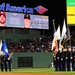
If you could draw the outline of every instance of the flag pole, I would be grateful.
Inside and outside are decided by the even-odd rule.
[[[70,37],[70,49],[72,47],[71,44],[71,34]],[[68,27],[70,28],[69,25]]]
[[[53,21],[53,26],[55,23],[55,19],[51,20]]]
[[[55,25],[55,19],[52,20],[53,24],[53,29],[54,27],[53,31],[53,35],[54,34],[56,30]]]
[[[55,19],[52,20],[54,26],[55,23]]]
[[[55,19],[52,20],[53,28],[53,37],[54,39],[54,34],[56,30],[55,27]],[[57,53],[54,53],[53,49],[52,51],[54,55]]]

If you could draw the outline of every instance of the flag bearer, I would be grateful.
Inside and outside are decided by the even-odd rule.
[[[72,71],[75,71],[75,47],[73,47],[72,52]]]
[[[56,65],[57,66],[56,60],[56,56],[57,55],[53,54],[53,60],[55,71],[57,71]]]
[[[8,71],[7,65],[8,63],[8,55],[4,56],[4,65],[5,71]]]
[[[63,70],[61,71],[66,71],[66,53],[67,49],[65,48],[61,51],[63,51],[62,54],[63,61],[62,59],[63,63],[62,61],[62,66]]]
[[[66,55],[66,59],[67,71],[71,71],[70,60],[71,54],[70,56],[71,52],[71,48],[69,47],[67,50]]]
[[[10,71],[12,71],[12,55],[13,53],[11,49],[9,51],[8,63],[9,72]]]
[[[56,55],[56,71],[61,71],[60,60],[60,51],[58,51]]]
[[[0,58],[1,70],[3,73],[4,69],[4,55],[1,55]]]

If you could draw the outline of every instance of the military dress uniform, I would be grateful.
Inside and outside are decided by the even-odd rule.
[[[75,48],[73,48],[72,53],[72,70],[75,71]]]
[[[57,71],[56,64],[57,64],[56,61],[56,55],[53,54],[53,62],[55,70],[56,71]]]
[[[60,61],[61,71],[65,71],[65,58],[64,60],[65,56],[65,53],[63,51],[61,52]]]
[[[63,49],[62,54],[62,59],[63,57],[62,64],[62,70],[65,71],[66,71],[66,49]]]
[[[1,71],[4,71],[4,56],[2,54],[0,58],[1,64]]]
[[[62,71],[63,69],[63,64],[62,66],[63,62],[63,53],[61,49],[59,52],[59,71]]]
[[[12,55],[8,60],[8,65],[9,71],[12,71]]]
[[[58,51],[56,55],[56,71],[61,71],[60,59],[60,51]]]
[[[8,63],[8,67],[9,71],[12,71],[12,59],[13,59],[12,55],[14,51],[11,51],[14,49],[10,49],[9,52]]]
[[[6,72],[8,69],[7,64],[8,66],[8,56],[4,56],[4,67]]]
[[[7,56],[2,55],[1,58],[1,71],[4,71],[4,68],[6,72],[7,70]]]
[[[70,60],[71,62],[70,58],[71,56],[70,53],[71,55],[71,50],[68,48],[66,52],[66,61],[67,71],[71,71]]]

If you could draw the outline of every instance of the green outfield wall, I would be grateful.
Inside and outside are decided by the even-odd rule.
[[[50,52],[33,52],[35,53],[31,52],[25,52],[23,53],[14,53],[13,55],[13,59],[12,64],[13,68],[23,68],[28,67],[39,68],[50,67],[50,66],[53,61],[53,54]]]
[[[47,37],[44,35],[28,35],[16,34],[0,34],[0,38],[2,39],[5,38],[7,43],[15,43],[24,42],[25,39],[34,39],[37,38],[35,39],[39,38]]]

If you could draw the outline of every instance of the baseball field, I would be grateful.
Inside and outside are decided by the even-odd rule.
[[[75,75],[75,71],[68,71],[70,72],[66,71],[59,71],[55,72],[54,68],[22,68],[18,69],[12,69],[12,71],[11,72],[7,71],[8,72],[3,71],[5,72],[0,72],[0,75]]]

